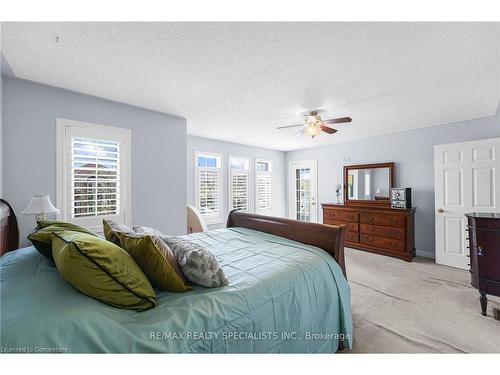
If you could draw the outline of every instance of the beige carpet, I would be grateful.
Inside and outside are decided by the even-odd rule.
[[[488,295],[488,317],[481,316],[477,289],[471,288],[469,272],[463,270],[437,265],[430,259],[416,257],[411,263],[354,249],[346,249],[346,263],[348,280],[351,286],[354,330],[354,346],[351,352],[360,353],[500,353],[500,321],[493,320],[493,307],[500,308],[500,298]]]

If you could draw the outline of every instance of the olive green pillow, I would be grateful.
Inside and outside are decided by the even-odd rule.
[[[70,230],[78,232],[85,233],[98,237],[99,237],[96,233],[89,229],[71,223],[60,221],[41,220],[37,221],[38,226],[36,230],[27,237],[41,254],[50,259],[53,260],[52,253],[52,233],[63,230]]]
[[[103,231],[106,239],[111,242],[119,246],[121,246],[119,234],[122,233],[132,235],[136,232],[127,226],[108,219],[103,219]]]
[[[67,230],[52,233],[52,253],[57,268],[62,277],[86,295],[116,307],[141,311],[154,307],[156,303],[156,295],[148,279],[129,254],[116,245],[102,238],[85,233]]]
[[[177,263],[176,255],[172,251],[165,242],[160,239],[160,237],[151,235],[128,235],[121,232],[120,239],[122,248],[131,255],[151,281],[155,285],[162,289],[173,292],[185,292],[192,289],[187,283]]]

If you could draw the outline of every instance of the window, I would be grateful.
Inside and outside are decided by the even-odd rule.
[[[216,223],[221,221],[220,191],[221,183],[221,156],[217,154],[199,152],[195,152],[196,188],[196,205],[202,215],[207,223]]]
[[[365,189],[364,195],[365,193],[365,199],[370,199],[371,195],[371,175],[369,172],[365,172],[365,179],[364,184],[365,182],[364,191]]]
[[[249,188],[249,159],[237,157],[230,157],[229,168],[230,169],[229,178],[229,204],[230,210],[236,209],[237,211],[249,212],[248,192]]]
[[[271,161],[261,160],[256,160],[256,213],[263,214],[271,214],[272,205],[271,196],[272,185],[271,170]]]
[[[130,201],[130,145],[131,131],[126,129],[104,126],[62,119],[57,119],[57,204],[61,211],[61,219],[98,230],[102,229],[102,218],[109,218],[129,225],[130,217],[129,213]]]

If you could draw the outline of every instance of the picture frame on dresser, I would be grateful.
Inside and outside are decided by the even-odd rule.
[[[348,247],[398,258],[409,262],[415,257],[414,234],[414,221],[415,207],[404,209],[391,208],[390,192],[394,185],[395,162],[385,162],[344,166],[344,203],[322,203],[323,223],[327,225],[347,225],[345,244]],[[382,192],[382,196],[374,196],[375,191]]]

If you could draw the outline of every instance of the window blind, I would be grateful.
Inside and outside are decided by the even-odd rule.
[[[231,180],[232,202],[232,208],[239,211],[248,212],[248,173],[244,172],[232,172]]]
[[[271,210],[271,175],[267,173],[265,174],[257,174],[257,181],[256,192],[257,190],[256,199],[257,210]]]
[[[70,194],[71,202],[71,218],[88,217],[106,215],[115,215],[119,214],[120,208],[120,144],[115,141],[98,140],[87,138],[71,137],[71,190]]]
[[[198,207],[202,215],[212,217],[219,217],[219,205],[220,173],[218,169],[199,169],[198,171],[198,187],[199,191],[198,196],[199,201],[198,203]]]

